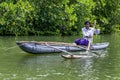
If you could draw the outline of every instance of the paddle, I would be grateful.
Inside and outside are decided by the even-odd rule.
[[[87,54],[90,49],[91,42],[89,40],[88,46],[86,50],[86,52]]]
[[[65,50],[60,49],[49,45],[50,44],[45,43],[46,46],[56,49],[60,51],[68,54],[72,56],[73,54]]]
[[[91,41],[89,41],[88,46],[86,50],[87,53],[90,49]],[[94,25],[93,29],[95,29],[96,24],[96,20],[94,21]],[[94,36],[94,32],[93,31],[93,35],[92,38]]]

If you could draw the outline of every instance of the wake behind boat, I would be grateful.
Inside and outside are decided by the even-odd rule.
[[[29,41],[16,41],[16,43],[22,50],[26,52],[35,54],[48,53],[54,53],[63,52],[61,50],[70,52],[81,51],[85,51],[86,49],[86,47],[84,46],[78,46],[73,43],[69,43],[57,42],[43,42]],[[105,43],[97,43],[93,44],[90,46],[90,50],[98,50],[107,48],[109,45],[109,43],[107,42],[103,42]]]

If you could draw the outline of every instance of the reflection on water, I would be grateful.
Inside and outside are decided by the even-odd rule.
[[[19,63],[20,65],[23,69],[26,68],[28,69],[26,70],[34,71],[38,73],[36,76],[36,77],[40,77],[45,80],[45,79],[49,79],[50,76],[56,76],[57,79],[57,76],[65,77],[65,75],[68,80],[71,79],[71,80],[74,79],[78,79],[80,78],[86,80],[91,79],[91,77],[94,73],[95,76],[96,72],[95,74],[96,71],[94,69],[94,61],[98,59],[98,57],[96,56],[92,58],[88,58],[76,59],[65,59],[60,56],[62,54],[56,54],[52,53],[54,54],[50,54],[34,55],[25,55],[21,60]],[[100,50],[99,53],[100,54],[102,52],[104,52],[104,50]],[[97,77],[95,78],[96,77],[92,77],[92,79],[97,79]],[[99,57],[101,57],[100,55]]]
[[[99,36],[95,37],[95,42],[104,42],[108,41],[110,42],[110,46],[107,49],[103,50],[95,51],[99,54],[96,54],[89,52],[89,55],[93,55],[94,56],[90,58],[72,59],[65,59],[61,57],[61,54],[65,54],[63,53],[59,53],[41,54],[37,55],[31,54],[24,52],[16,45],[15,41],[20,40],[39,41],[54,41],[73,42],[77,37],[78,39],[78,36],[64,37],[49,37],[45,36],[41,37],[37,37],[33,36],[29,37],[17,37],[19,38],[11,37],[1,37],[0,40],[0,55],[1,53],[0,60],[0,80],[119,80],[120,78],[120,55],[119,46],[120,48],[119,36],[117,35],[105,35],[103,36]],[[83,54],[86,52],[73,52],[73,54]]]

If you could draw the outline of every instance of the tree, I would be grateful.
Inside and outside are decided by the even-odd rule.
[[[120,8],[119,3],[120,5],[120,0],[115,0],[117,1],[113,0],[94,0],[94,1],[96,4],[94,8],[93,9],[93,15],[95,15],[97,20],[97,21],[102,28],[103,32],[106,33],[111,33],[114,29],[114,25],[118,25],[116,24],[120,25],[120,19],[119,21],[120,17]]]
[[[20,0],[15,3],[12,2],[14,1],[10,1],[2,2],[0,5],[0,30],[1,28],[0,32],[1,31],[0,33],[4,35],[27,35],[29,31],[31,31],[32,26],[33,26],[32,24],[33,18],[35,14],[34,12],[34,8],[32,8],[32,7],[28,1],[24,1]]]
[[[35,0],[30,0],[31,3],[35,5],[34,6],[36,10],[36,14],[35,18],[34,23],[35,26],[38,31],[38,33],[40,29],[40,33],[38,34],[48,35],[52,34],[53,36],[53,34],[58,35],[58,34],[63,35],[73,35],[80,32],[81,30],[81,26],[82,28],[84,24],[84,21],[89,19],[90,20],[93,16],[91,14],[91,9],[93,5],[91,5],[92,1],[93,0],[73,0],[75,1],[71,0],[39,0],[33,1]]]

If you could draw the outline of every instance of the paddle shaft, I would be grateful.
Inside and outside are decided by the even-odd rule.
[[[65,53],[70,54],[68,55],[73,55],[73,54],[65,50],[60,49],[49,45],[46,43],[46,46],[56,49]]]
[[[91,41],[89,41],[88,46],[86,51],[87,53],[89,49],[90,50]],[[93,29],[95,29],[96,24],[96,20],[94,21],[94,25]],[[94,36],[94,32],[93,31],[93,35],[92,38]]]
[[[90,47],[91,43],[89,40],[88,46],[86,50],[87,53],[89,49],[90,51]]]

